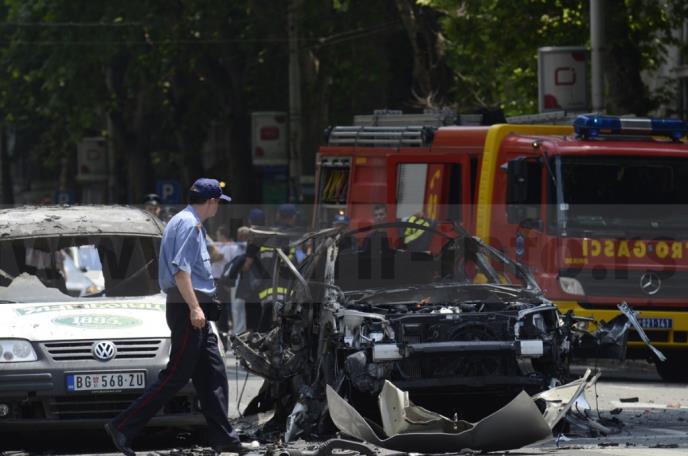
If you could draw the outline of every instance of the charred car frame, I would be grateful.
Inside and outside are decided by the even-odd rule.
[[[465,408],[466,398],[477,395],[495,400],[481,416],[506,404],[524,390],[531,395],[569,381],[568,363],[575,351],[602,357],[623,357],[627,331],[635,319],[627,306],[619,317],[601,325],[594,333],[584,330],[585,322],[562,313],[545,297],[527,269],[457,226],[445,231],[399,222],[346,231],[328,229],[293,240],[293,234],[253,229],[254,241],[274,248],[280,260],[274,265],[273,290],[279,280],[289,280],[287,297],[273,307],[274,327],[267,333],[247,332],[233,339],[233,348],[248,370],[266,379],[260,394],[246,407],[245,414],[275,409],[274,421],[287,442],[299,436],[326,434],[330,425],[325,391],[328,386],[360,410],[374,417],[375,399],[388,379],[397,387],[410,392],[414,402],[448,416],[477,417]],[[430,252],[372,247],[357,250],[357,240],[376,232],[409,228],[426,230],[433,238]],[[307,246],[313,252],[297,267],[282,250],[287,243],[291,246]]]

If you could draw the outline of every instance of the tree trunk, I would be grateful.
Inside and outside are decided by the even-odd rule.
[[[413,52],[413,74],[414,86],[412,90],[416,96],[422,98],[431,96],[433,91],[432,80],[429,70],[428,60],[428,56],[419,44],[419,26],[413,6],[409,0],[396,0],[397,8],[410,42]]]
[[[260,203],[260,183],[256,181],[252,162],[250,133],[251,129],[250,117],[246,97],[246,76],[247,68],[245,56],[241,53],[234,53],[222,59],[206,59],[203,63],[213,85],[217,87],[216,92],[222,96],[219,120],[224,125],[223,132],[222,146],[218,155],[218,164],[221,173],[227,176],[229,180],[229,186],[225,190],[232,198],[234,203],[245,204],[251,204]]]
[[[145,194],[151,192],[153,184],[147,181],[147,172],[150,168],[149,131],[146,123],[149,106],[149,95],[144,88],[145,84],[137,84],[134,90],[126,85],[125,78],[129,63],[129,56],[121,55],[114,58],[105,69],[106,86],[115,102],[115,107],[108,111],[110,132],[116,169],[109,172],[119,173],[121,185],[115,201],[137,204],[141,204]],[[137,94],[132,105],[128,98],[129,90]]]
[[[646,115],[654,107],[647,88],[641,79],[642,63],[638,40],[634,39],[633,32],[630,28],[628,20],[629,12],[623,1],[619,0],[613,0],[604,6],[609,13],[605,15],[607,42],[607,54],[605,71],[608,93],[606,104],[608,112],[616,114],[634,114],[640,116]]]
[[[0,171],[1,173],[0,178],[2,182],[2,205],[10,205],[14,204],[13,183],[12,179],[11,164],[7,147],[6,130],[4,125],[0,125]]]
[[[229,119],[229,130],[227,158],[225,167],[230,179],[230,193],[237,202],[248,204],[260,203],[259,196],[259,182],[256,182],[254,170],[252,163],[251,138],[251,125],[247,102],[245,95],[245,79],[246,65],[225,66],[231,86],[228,110],[230,112]]]
[[[331,83],[331,78],[328,72],[322,69],[320,58],[316,52],[312,50],[304,53],[304,62],[302,74],[303,92],[302,139],[302,169],[304,175],[315,175],[315,155],[323,140],[323,132],[327,125],[329,106],[329,91]]]
[[[142,84],[138,84],[135,109],[129,132],[127,136],[130,143],[127,150],[129,171],[129,201],[135,204],[142,204],[144,195],[152,191],[152,183],[147,181],[148,176],[146,172],[149,167],[150,146],[147,131],[146,118],[149,111],[148,94]]]

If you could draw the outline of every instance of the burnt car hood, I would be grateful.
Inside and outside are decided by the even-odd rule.
[[[127,235],[161,237],[163,230],[162,222],[151,214],[139,209],[123,206],[91,205],[93,206],[29,206],[0,210],[0,238],[4,241],[18,239],[64,236],[111,235],[123,236]]]

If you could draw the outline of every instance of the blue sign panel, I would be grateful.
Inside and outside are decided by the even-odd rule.
[[[182,202],[182,188],[180,182],[175,180],[158,180],[156,184],[156,193],[160,196],[162,204],[178,204]]]
[[[75,201],[75,193],[72,191],[56,191],[54,194],[54,202],[61,205],[64,204],[73,204]]]

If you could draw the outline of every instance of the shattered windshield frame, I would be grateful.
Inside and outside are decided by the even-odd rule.
[[[127,297],[156,295],[160,293],[157,277],[160,238],[153,236],[139,236],[90,235],[82,236],[29,237],[0,241],[0,299],[13,302],[60,301],[76,298]],[[70,255],[84,247],[88,248],[91,254],[97,253],[97,258],[93,258],[90,265],[75,261]],[[20,277],[24,277],[22,281],[15,281]],[[100,270],[93,268],[100,265]],[[89,273],[96,273],[89,278]]]

